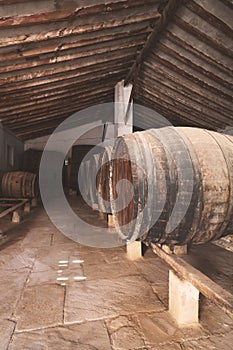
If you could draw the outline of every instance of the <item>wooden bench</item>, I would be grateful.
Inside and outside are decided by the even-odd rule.
[[[202,293],[205,297],[209,299],[231,317],[233,317],[233,295],[224,289],[197,269],[192,266],[180,257],[174,254],[168,254],[156,244],[152,243],[150,245],[154,253],[166,262],[171,268],[169,272],[169,311],[178,324],[186,326],[193,324],[198,323],[199,307],[199,293]],[[141,242],[136,241],[127,244],[127,255],[130,260],[136,260],[142,258],[142,251]]]

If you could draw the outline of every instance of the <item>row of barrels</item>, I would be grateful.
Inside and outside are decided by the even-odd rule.
[[[125,241],[139,239],[148,242],[154,242],[172,245],[192,242],[198,244],[219,238],[233,232],[233,140],[232,136],[201,129],[180,127],[168,127],[129,134],[118,138],[113,146],[108,146],[102,149],[98,154],[94,154],[81,164],[79,171],[79,187],[84,198],[93,208],[106,213],[112,213],[116,229],[121,239]],[[38,179],[35,174],[20,171],[3,174],[1,181],[1,193],[3,197],[20,198],[33,198],[38,196]]]
[[[79,190],[82,196],[86,203],[91,207],[105,213],[111,213],[110,193],[111,185],[110,181],[111,177],[111,162],[112,146],[104,147],[99,149],[99,153],[94,153],[88,156],[81,164],[79,168],[78,180]]]
[[[91,157],[88,161],[83,163],[80,169],[80,176],[83,180],[84,185],[82,192],[93,208],[103,212],[112,213],[116,229],[122,240],[140,239],[147,242],[154,242],[172,245],[192,243],[198,244],[217,239],[233,232],[233,137],[204,129],[181,127],[167,127],[134,133],[117,138],[113,147],[109,146],[100,153]],[[98,174],[94,179],[93,174]]]

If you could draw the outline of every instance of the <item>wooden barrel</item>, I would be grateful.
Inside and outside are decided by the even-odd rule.
[[[79,189],[77,180],[78,176],[79,168],[83,160],[83,159],[86,155],[93,147],[94,146],[88,145],[76,145],[72,147],[71,167],[70,182],[70,186],[73,190],[77,191],[77,194],[80,194],[80,190]]]
[[[96,178],[98,171],[99,164],[100,154],[94,154],[90,157],[89,164],[89,178],[87,179],[89,188],[90,199],[91,203],[90,203],[92,208],[95,210],[97,210],[99,206],[98,201],[97,189],[96,184]]]
[[[78,181],[79,187],[80,192],[83,198],[86,203],[90,203],[90,188],[89,184],[90,172],[90,160],[82,161],[79,167]]]
[[[154,129],[127,135],[120,137],[116,140],[113,153],[114,159],[112,167],[112,188],[113,192],[112,207],[115,225],[122,239],[140,239],[146,242],[153,242],[171,245],[193,243],[198,244],[219,238],[233,232],[233,138],[216,132],[196,128],[180,127],[167,127],[159,129]],[[117,195],[116,184],[123,179],[127,179],[122,186],[121,193]],[[128,193],[132,194],[129,201]]]
[[[78,184],[77,180],[79,171],[80,164],[85,161],[84,159],[90,151],[92,154],[97,153],[101,151],[101,147],[90,145],[76,145],[72,147],[71,169],[70,180],[70,186],[73,190],[77,191],[77,194],[80,194],[80,189],[78,188]]]
[[[2,194],[4,197],[17,198],[34,198],[38,196],[39,192],[38,180],[37,175],[27,172],[17,171],[15,172],[8,172],[3,175],[2,180],[1,186],[2,190]]]
[[[100,156],[99,161],[99,170],[97,175],[96,184],[98,192],[99,198],[99,210],[104,213],[111,213],[110,193],[111,187],[111,164],[112,164],[111,160],[111,156],[113,148],[112,146],[107,146],[104,150]]]

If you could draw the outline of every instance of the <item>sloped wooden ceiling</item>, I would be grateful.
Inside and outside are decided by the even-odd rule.
[[[150,52],[142,63],[136,90],[136,101],[149,107],[154,108],[174,124],[203,127],[216,130],[223,129],[228,125],[233,126],[233,33],[233,2],[229,0],[188,0],[182,2],[162,34],[158,36]]]
[[[136,102],[155,109],[176,125],[192,125],[217,129],[233,124],[232,117],[232,22],[233,6],[231,0],[189,0],[185,1],[163,0],[83,0],[0,0],[0,120],[18,136],[26,140],[51,133],[60,122],[78,110],[99,103],[113,101],[114,84],[128,76],[126,80],[134,83],[134,98]],[[173,9],[171,17],[157,28],[170,2],[182,4]],[[144,49],[150,41],[149,51]]]
[[[87,0],[83,1],[71,0],[6,0],[0,2],[1,9],[0,32],[0,120],[21,138],[27,139],[50,133],[64,119],[76,111],[95,104],[113,100],[113,88],[116,83],[124,78],[144,44],[156,21],[159,17],[158,9],[159,1],[153,0]]]

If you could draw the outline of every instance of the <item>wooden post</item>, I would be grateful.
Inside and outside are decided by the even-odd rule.
[[[132,90],[132,84],[127,85],[129,86],[124,87],[124,80],[121,80],[115,87],[115,114],[114,118],[115,126],[115,137],[134,132],[133,131],[133,102],[131,102],[131,107],[128,114],[127,123],[126,120],[126,116],[129,103],[130,97]]]
[[[178,276],[173,270],[169,270],[169,311],[173,317],[179,325],[187,326],[193,324],[198,323],[199,291],[189,282],[187,280],[181,279]]]
[[[111,214],[107,214],[107,217],[108,227],[115,227],[114,222],[113,215]]]
[[[135,242],[131,242],[127,243],[126,247],[127,253],[127,258],[132,261],[137,260],[142,258],[142,242],[138,241],[133,241]]]
[[[30,202],[26,202],[24,206],[24,212],[26,213],[30,213],[31,209],[31,205]]]
[[[31,201],[31,205],[32,207],[36,207],[38,203],[37,198],[33,198]]]
[[[115,137],[116,137],[131,133],[133,132],[133,102],[132,100],[130,108],[128,108],[131,94],[132,90],[132,83],[124,87],[124,79],[116,84],[115,89],[115,114],[114,118],[115,128]],[[137,241],[131,242],[126,245],[127,256],[129,260],[139,260],[142,256],[142,243]],[[108,218],[109,221],[109,215]],[[127,114],[128,111],[128,116]]]

